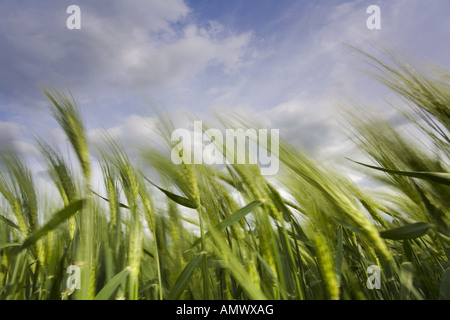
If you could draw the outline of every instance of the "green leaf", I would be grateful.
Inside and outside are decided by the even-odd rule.
[[[449,268],[445,270],[442,277],[440,288],[440,292],[439,299],[442,300],[450,300],[450,268]]]
[[[255,209],[263,203],[263,201],[261,200],[256,200],[242,208],[238,210],[234,213],[223,220],[217,225],[215,226],[215,230],[220,231],[222,231],[233,224],[238,222]],[[192,246],[193,247],[197,245],[201,242],[201,238],[198,238],[194,243]],[[211,232],[207,232],[204,236],[205,237],[209,236]]]
[[[17,252],[19,252],[27,248],[35,243],[49,232],[56,228],[60,224],[72,216],[84,206],[86,200],[78,200],[70,204],[63,209],[53,215],[53,217],[42,227],[29,236],[18,249]]]
[[[18,243],[2,243],[4,244],[0,244],[0,250],[7,248],[12,247],[20,246],[20,244]]]
[[[197,209],[198,207],[197,203],[194,200],[182,197],[159,187],[153,183],[148,179],[144,177],[146,180],[154,186],[161,191],[169,198],[175,202],[183,206],[193,209]]]
[[[380,236],[385,239],[398,240],[412,239],[420,237],[427,233],[431,226],[426,223],[418,222],[420,223],[415,223],[392,229],[380,232]]]
[[[130,267],[126,267],[126,268],[117,274],[112,278],[109,281],[95,297],[94,300],[106,300],[110,299],[110,298],[116,290],[126,279],[131,269]]]
[[[170,292],[168,296],[168,300],[175,300],[179,299],[182,294],[187,286],[195,270],[199,265],[202,259],[204,253],[200,253],[193,258],[185,267],[178,278],[175,284]]]
[[[412,177],[431,181],[437,183],[448,185],[450,186],[450,173],[440,172],[421,172],[403,171],[388,169],[369,165],[348,159],[349,160],[363,166],[377,170],[392,174],[396,174],[404,176]]]
[[[7,224],[8,225],[16,229],[19,229],[19,227],[13,222],[9,219],[5,217],[2,215],[0,215],[0,220],[1,220]]]
[[[90,190],[93,194],[108,202],[110,202],[110,200],[100,195],[94,191],[92,190]],[[120,207],[127,209],[130,209],[129,206],[128,206],[124,204],[119,202],[120,203],[118,203]]]
[[[252,202],[244,207],[238,210],[234,213],[223,220],[215,227],[218,231],[221,231],[243,219],[246,215],[250,213],[258,207],[264,202],[260,200],[257,200]]]

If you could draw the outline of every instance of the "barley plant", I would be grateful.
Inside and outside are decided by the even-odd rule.
[[[285,141],[280,142],[280,170],[278,176],[262,177],[258,165],[226,164],[222,165],[174,164],[170,156],[170,133],[175,129],[168,114],[158,111],[158,131],[167,148],[149,145],[138,153],[140,162],[120,142],[106,136],[100,150],[95,150],[88,142],[80,108],[70,92],[57,89],[43,89],[55,118],[65,133],[72,149],[71,161],[53,144],[40,138],[36,140],[55,190],[51,194],[40,188],[26,163],[13,152],[2,154],[0,180],[0,299],[145,299],[154,300],[192,299],[237,300],[258,299],[450,299],[450,177],[448,164],[450,153],[450,72],[434,69],[417,71],[394,54],[389,54],[386,63],[360,51],[359,55],[372,65],[372,75],[401,97],[408,107],[396,109],[419,134],[420,139],[413,139],[383,118],[354,110],[345,112],[354,144],[368,156],[364,163],[347,160],[348,166],[368,176],[382,186],[383,193],[364,189],[343,174]],[[226,128],[248,128],[253,126],[241,117],[218,117]],[[93,191],[93,161],[100,163],[104,191]],[[368,285],[372,278],[370,266],[380,268],[378,288]],[[79,269],[79,283],[73,283],[72,268]]]

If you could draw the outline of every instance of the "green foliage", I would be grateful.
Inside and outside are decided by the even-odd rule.
[[[72,146],[83,174],[79,178],[59,151],[41,140],[37,141],[48,166],[48,173],[58,192],[49,201],[38,189],[26,164],[14,154],[3,156],[0,182],[0,299],[321,299],[449,299],[450,243],[448,165],[450,150],[448,136],[450,89],[447,72],[420,73],[391,53],[392,66],[363,53],[376,68],[375,76],[408,102],[409,110],[402,111],[409,123],[419,129],[434,149],[413,142],[387,121],[376,117],[350,114],[349,119],[356,143],[375,165],[352,165],[381,181],[388,190],[382,195],[363,190],[337,171],[284,141],[280,145],[280,174],[270,178],[262,176],[257,165],[175,165],[167,154],[150,146],[141,154],[144,165],[139,166],[119,143],[107,138],[108,149],[99,151],[105,193],[92,191],[90,154],[80,110],[71,94],[56,90],[43,92],[52,104],[52,110]],[[159,131],[168,148],[172,148],[170,134],[174,128],[169,116],[159,111]],[[381,271],[381,290],[371,290],[366,287],[367,267],[377,265]],[[226,128],[240,127],[245,129],[254,125],[244,117],[217,117]],[[67,267],[77,265],[81,270],[80,289],[67,288]]]

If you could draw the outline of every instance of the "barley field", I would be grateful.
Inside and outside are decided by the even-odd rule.
[[[55,188],[52,194],[40,189],[25,160],[11,152],[1,154],[0,194],[0,300],[70,300],[74,299],[183,300],[347,300],[450,299],[450,180],[449,167],[450,145],[450,73],[446,70],[414,68],[392,53],[387,63],[361,52],[360,56],[372,65],[372,75],[403,99],[408,107],[396,110],[420,133],[420,139],[413,139],[382,118],[367,116],[362,110],[348,109],[346,113],[349,136],[369,161],[363,163],[347,160],[348,167],[376,180],[384,192],[376,192],[358,185],[345,174],[282,139],[279,148],[280,170],[277,176],[264,177],[257,165],[234,164],[218,166],[172,163],[170,133],[174,130],[169,113],[158,112],[159,133],[169,152],[151,145],[139,152],[141,162],[136,160],[120,142],[105,136],[107,147],[95,151],[88,142],[81,108],[68,90],[44,88],[53,115],[66,135],[75,158],[71,160],[50,141],[37,137],[36,144],[48,166],[47,173]],[[218,117],[225,127],[253,127],[244,117]],[[104,194],[93,190],[93,161],[100,162]],[[79,270],[79,281],[74,280],[73,270]]]

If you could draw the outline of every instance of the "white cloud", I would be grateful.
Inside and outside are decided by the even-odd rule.
[[[24,126],[14,122],[6,122],[0,121],[0,153],[6,150],[14,151],[21,157],[30,158],[35,156],[39,154],[37,148],[25,141],[22,133],[25,129]]]
[[[135,115],[130,115],[119,125],[104,129],[99,128],[88,131],[88,139],[94,148],[93,151],[96,151],[100,147],[104,147],[106,142],[105,138],[107,137],[119,143],[129,150],[133,150],[133,148],[151,145],[151,142],[157,140],[158,136],[155,130],[155,120],[151,117],[143,117]]]
[[[65,7],[56,1],[47,1],[42,4],[29,1],[23,2],[20,7],[14,2],[0,2],[0,40],[5,44],[0,55],[0,95],[24,102],[29,94],[36,100],[43,99],[36,85],[62,84],[68,86],[81,97],[89,96],[91,101],[109,95],[125,96],[128,92],[154,93],[166,86],[177,84],[184,80],[188,80],[209,66],[219,66],[222,72],[232,72],[249,62],[251,33],[232,33],[216,22],[211,22],[209,26],[199,27],[189,14],[191,10],[183,0],[171,0],[167,1],[111,1],[80,2],[81,14],[81,30],[66,30],[65,25]],[[11,12],[14,17],[6,16],[5,12]]]

